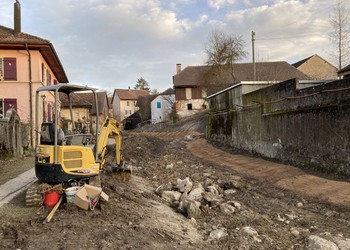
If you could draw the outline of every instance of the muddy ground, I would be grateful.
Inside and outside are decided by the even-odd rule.
[[[49,224],[42,223],[49,212],[50,208],[24,208],[24,193],[0,209],[0,249],[183,249],[307,249],[310,235],[316,235],[335,243],[339,246],[349,244],[350,234],[350,207],[324,202],[322,200],[312,199],[256,179],[249,178],[221,165],[192,155],[188,147],[189,143],[204,137],[204,122],[199,123],[183,123],[179,126],[167,125],[148,126],[143,129],[155,131],[151,133],[136,131],[124,132],[124,160],[133,167],[132,179],[126,182],[118,180],[107,170],[102,176],[103,191],[109,195],[109,202],[100,201],[94,211],[85,211],[71,204],[62,204]],[[184,180],[188,176],[195,186],[201,186],[207,191],[213,187],[218,191],[216,198],[210,202],[204,199],[200,201],[200,214],[196,214],[195,218],[189,218],[187,212],[179,211],[179,202],[165,199],[160,192],[156,193],[157,187],[169,183],[173,192],[178,191],[176,187],[178,179]],[[163,129],[172,132],[160,133]]]

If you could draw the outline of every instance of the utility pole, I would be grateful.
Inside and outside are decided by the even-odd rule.
[[[253,69],[253,80],[256,81],[256,74],[255,59],[255,50],[254,45],[255,37],[255,33],[256,32],[252,31],[252,53]]]

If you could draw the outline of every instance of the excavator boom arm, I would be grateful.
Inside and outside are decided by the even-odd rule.
[[[122,139],[120,125],[114,118],[106,117],[106,118],[101,128],[99,138],[98,136],[97,148],[99,157],[101,161],[101,166],[103,166],[105,159],[106,147],[108,144],[108,140],[109,136],[113,136],[115,140],[116,148],[116,157],[115,162],[119,167],[122,163],[122,154],[121,149],[122,145]]]

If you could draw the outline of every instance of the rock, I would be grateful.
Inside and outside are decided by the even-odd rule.
[[[183,180],[179,179],[177,181],[177,187],[180,192],[184,193],[184,192],[188,193],[192,189],[193,183],[190,179],[191,178],[187,177]]]
[[[312,235],[308,237],[308,244],[307,249],[312,250],[339,250],[339,249],[336,244],[330,241],[315,235]]]
[[[187,196],[185,197],[181,197],[180,200],[178,207],[178,210],[182,213],[186,213],[186,210],[189,202],[187,198]]]
[[[200,206],[201,205],[198,201],[190,200],[188,198],[187,202],[188,200],[187,209],[186,207],[187,217],[190,218],[195,218],[195,219],[200,217],[201,213]]]
[[[301,202],[299,202],[295,205],[300,208],[301,207],[303,206],[303,203]]]
[[[181,197],[181,193],[176,191],[170,191],[166,190],[161,193],[161,197],[165,199],[166,200],[171,203],[175,201],[179,201],[180,197]]]
[[[242,232],[252,237],[253,237],[254,241],[259,242],[263,241],[258,237],[259,235],[257,231],[254,228],[247,226],[242,228]]]
[[[240,189],[241,187],[240,183],[239,182],[235,180],[233,180],[226,182],[222,183],[222,186],[224,190],[231,189]]]
[[[188,198],[193,200],[200,201],[201,201],[203,197],[202,196],[203,192],[204,194],[204,189],[202,188],[198,188],[200,187],[193,189],[188,193]]]
[[[169,183],[163,184],[156,188],[155,191],[156,194],[161,195],[162,192],[164,191],[168,191],[172,190],[173,186],[170,182]]]
[[[220,207],[221,211],[228,214],[236,212],[235,211],[235,207],[232,206],[232,205],[225,203],[221,204]]]
[[[166,164],[166,169],[172,169],[174,166],[174,164],[172,163],[167,165]]]
[[[298,216],[294,214],[285,214],[286,218],[290,220],[294,220],[294,219],[298,218]]]
[[[299,231],[295,229],[291,229],[291,233],[293,236],[297,237],[301,234],[300,233]]]
[[[212,185],[213,186],[209,186],[206,188],[208,192],[210,192],[216,195],[219,195],[219,191],[218,191],[217,187],[216,187]]]
[[[192,189],[199,188],[201,188],[204,192],[204,189],[201,183],[197,182],[196,182],[194,183],[193,184]]]
[[[277,220],[281,222],[285,222],[286,218],[280,216],[280,214],[277,215]]]
[[[184,137],[184,141],[189,141],[193,140],[193,137],[191,135],[187,135]]]
[[[218,200],[219,198],[218,196],[210,192],[204,192],[202,195],[202,196],[207,202],[211,202],[215,200]]]
[[[224,193],[225,195],[234,194],[238,191],[234,189],[228,189],[224,191]]]
[[[237,202],[233,201],[228,201],[230,202],[226,202],[231,205],[232,205],[240,211],[241,209],[241,204]]]
[[[176,164],[181,165],[183,164],[183,161],[177,161]]]
[[[350,239],[345,239],[347,240],[340,240],[336,241],[336,243],[338,246],[340,250],[350,250]]]
[[[216,229],[211,232],[208,239],[209,241],[213,240],[217,240],[228,235],[226,228],[218,228],[220,229]]]
[[[258,236],[258,232],[253,228],[249,226],[246,226],[242,228],[242,232],[251,236]]]

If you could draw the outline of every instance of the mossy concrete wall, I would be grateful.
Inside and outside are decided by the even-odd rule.
[[[269,158],[276,159],[282,162],[306,168],[313,168],[328,173],[335,173],[341,175],[350,176],[350,79],[341,80],[302,90],[296,90],[297,81],[293,80],[274,85],[242,96],[245,107],[237,109],[223,109],[219,110],[215,107],[209,107],[214,111],[209,114],[207,135],[209,140],[223,143],[236,149],[247,151]]]

